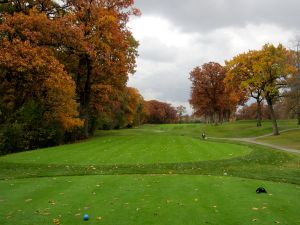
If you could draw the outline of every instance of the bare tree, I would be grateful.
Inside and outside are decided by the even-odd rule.
[[[286,95],[287,99],[286,99],[289,111],[293,112],[297,117],[297,124],[300,125],[300,37],[298,40],[294,42],[294,46],[292,50],[291,50],[294,54],[295,66],[297,70],[297,71],[296,75],[289,80],[289,90]]]

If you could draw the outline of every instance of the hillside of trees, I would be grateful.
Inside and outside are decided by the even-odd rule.
[[[129,76],[135,73],[138,44],[128,27],[129,17],[140,15],[140,11],[134,7],[134,0],[64,0],[59,2],[52,0],[7,0],[0,3],[0,154],[57,145],[91,137],[99,129],[115,129],[138,126],[144,123],[166,123],[189,122],[185,107],[181,106],[175,107],[167,103],[156,100],[146,101],[137,89],[126,86]],[[267,118],[272,120],[274,135],[279,134],[276,119],[297,117],[300,125],[300,57],[299,44],[292,51],[281,45],[266,44],[259,50],[252,50],[240,54],[225,62],[224,66],[216,62],[209,62],[195,68],[190,72],[190,80],[192,84],[190,103],[194,110],[194,116],[213,124],[232,120],[237,115],[237,119],[257,119],[257,126],[261,126],[261,119]],[[255,104],[249,106],[244,104],[251,98],[255,100]]]

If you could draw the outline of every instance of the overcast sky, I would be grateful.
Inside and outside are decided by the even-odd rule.
[[[146,100],[155,99],[170,103],[175,106],[182,105],[187,106],[189,114],[191,112],[188,101],[190,97],[190,88],[189,73],[195,67],[211,61],[217,62],[223,65],[225,60],[229,60],[237,54],[253,49],[259,49],[264,43],[283,44],[287,47],[292,47],[292,42],[300,35],[300,0],[175,0],[136,0],[134,5],[142,11],[142,16],[131,19],[129,25],[135,37],[140,42],[139,55],[137,62],[137,72],[130,79],[127,85],[137,88]]]

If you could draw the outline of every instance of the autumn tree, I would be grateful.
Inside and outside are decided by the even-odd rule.
[[[22,80],[25,73],[31,80],[33,87],[43,87],[42,91],[38,89],[27,89],[34,97],[32,102],[52,108],[45,113],[46,117],[54,119],[60,123],[66,132],[71,128],[80,127],[84,120],[83,136],[88,137],[97,127],[99,118],[114,114],[120,109],[120,105],[126,92],[126,85],[129,73],[134,73],[137,43],[133,37],[127,26],[130,15],[138,15],[139,11],[133,7],[133,0],[67,0],[58,2],[50,0],[12,0],[6,2],[0,9],[0,40],[2,44],[1,54],[6,48],[8,53],[14,54],[12,46],[17,45],[22,56],[22,51],[35,52],[36,58],[29,54],[19,63],[27,63],[28,69],[22,64],[14,70],[9,58],[2,63],[3,71],[0,67],[0,73],[4,80],[0,91],[4,96],[3,101],[14,95],[13,88],[6,89],[9,82],[22,87]],[[15,96],[16,105],[20,106],[29,99],[26,95],[20,94]],[[9,110],[4,107],[1,111],[1,121],[8,122],[9,120],[2,111]],[[7,78],[10,71],[14,73],[13,77]],[[48,70],[43,67],[44,63],[49,65]],[[45,73],[45,83],[40,75]],[[81,120],[77,118],[77,108]],[[41,91],[43,95],[35,93]],[[75,97],[78,104],[73,101]],[[13,56],[16,60],[20,58]],[[15,89],[19,91],[26,89]]]
[[[80,49],[67,48],[58,56],[64,63],[67,68],[72,74],[76,83],[76,92],[78,97],[80,117],[85,120],[85,125],[84,134],[86,137],[93,133],[92,124],[93,116],[90,114],[96,110],[95,104],[91,104],[91,100],[96,93],[92,91],[105,87],[110,86],[110,90],[117,89],[121,91],[125,89],[129,73],[134,73],[137,44],[127,26],[127,23],[130,15],[138,15],[139,11],[133,7],[133,0],[104,0],[100,1],[96,0],[69,0],[65,2],[68,12],[74,16],[74,25],[81,30],[83,35],[82,40],[84,48]]]
[[[240,54],[236,56],[231,60],[226,62],[226,68],[227,72],[225,82],[228,87],[234,87],[239,92],[245,93],[245,95],[254,98],[256,101],[256,118],[258,128],[262,125],[262,109],[263,93],[262,95],[263,89],[263,84],[256,77],[254,70],[254,65],[258,60],[258,51],[248,51],[250,52]]]
[[[110,86],[107,86],[104,94],[100,93],[97,95],[95,104],[96,104],[97,111],[92,114],[95,116],[95,120],[99,124],[95,126],[98,128],[105,129],[114,129],[118,128],[131,127],[141,125],[144,115],[143,111],[144,107],[144,99],[140,94],[137,89],[130,87],[126,87],[125,90],[119,91],[116,89],[110,89]]]
[[[284,101],[286,105],[288,110],[294,113],[297,117],[297,124],[300,125],[300,41],[296,41],[295,46],[295,48],[291,51],[294,57],[294,62],[296,69],[296,74],[288,80],[288,89],[285,94],[286,99]]]
[[[46,142],[52,139],[51,134],[47,133],[41,134],[41,129],[47,125],[52,124],[57,124],[65,131],[69,131],[82,125],[82,121],[78,118],[77,105],[74,99],[75,93],[75,84],[71,78],[65,71],[63,67],[55,58],[48,49],[33,46],[27,41],[24,42],[18,39],[10,41],[6,39],[2,39],[0,43],[0,115],[2,125],[7,128],[4,132],[3,137],[4,151],[15,151],[23,149],[30,149],[40,147],[47,144]],[[12,131],[11,125],[19,128],[18,135]],[[15,136],[19,136],[19,141],[15,143],[14,139],[11,139],[11,135]],[[35,111],[36,113],[30,114]]]
[[[2,134],[5,151],[16,151],[24,149],[29,149],[63,143],[65,132],[72,132],[83,125],[83,121],[78,118],[77,104],[75,100],[75,93],[76,87],[72,78],[57,58],[56,53],[57,49],[66,43],[72,43],[73,46],[78,46],[77,37],[81,35],[76,30],[69,26],[70,24],[67,19],[55,20],[49,19],[44,13],[40,13],[35,7],[24,14],[23,11],[10,14],[2,14],[2,20],[0,24],[1,60],[0,76],[1,82],[0,92],[3,101],[0,103],[1,111],[1,122],[3,126]],[[11,136],[18,137],[19,141],[15,141]]]
[[[139,11],[133,7],[133,0],[105,0],[101,1],[93,0],[89,1],[79,0],[62,1],[62,4],[58,8],[53,1],[48,0],[40,1],[11,1],[17,12],[21,12],[7,17],[10,22],[8,23],[13,33],[31,41],[40,46],[46,46],[53,51],[56,57],[65,67],[68,72],[72,77],[76,84],[76,94],[79,105],[79,109],[80,117],[85,121],[84,132],[84,136],[87,137],[95,131],[95,118],[93,115],[97,109],[96,105],[92,104],[91,100],[96,95],[101,87],[106,87],[100,92],[104,93],[108,86],[110,90],[116,89],[119,91],[124,91],[127,83],[129,73],[134,73],[137,43],[128,29],[127,24],[130,15],[138,15]]]
[[[293,58],[291,52],[289,51],[280,44],[276,47],[270,44],[265,44],[261,50],[251,51],[239,55],[226,63],[228,69],[226,81],[230,83],[230,82],[238,84],[243,89],[248,90],[250,96],[257,100],[257,124],[260,125],[261,115],[261,109],[260,104],[264,97],[268,105],[272,122],[274,136],[279,134],[275,113],[273,105],[274,105],[281,95],[283,91],[287,86],[288,79],[292,77],[295,72],[295,68],[292,60]]]
[[[195,111],[195,115],[199,116],[203,116],[208,119],[212,123],[222,122],[225,118],[228,120],[232,112],[235,112],[237,102],[235,98],[232,98],[233,95],[231,95],[230,89],[226,89],[225,85],[224,80],[226,73],[225,68],[219,64],[214,62],[210,62],[205,64],[200,67],[196,67],[190,74],[190,79],[192,83],[191,92],[191,98],[189,101],[193,107]]]
[[[177,115],[179,119],[180,124],[181,123],[184,115],[186,112],[186,107],[182,105],[181,105],[177,107],[176,106]]]
[[[155,100],[145,101],[145,107],[148,113],[147,112],[147,116],[146,123],[156,124],[175,123],[177,120],[177,112],[175,108],[170,104],[163,102],[162,102]]]
[[[255,103],[253,103],[249,105],[245,105],[237,111],[237,119],[240,120],[252,120],[257,118],[257,107],[259,106]],[[261,118],[264,119],[269,119],[271,118],[270,115],[268,108],[268,106],[262,102],[261,106],[260,104],[261,110]]]
[[[293,58],[291,52],[284,47],[284,46],[280,44],[276,47],[270,44],[266,44],[259,52],[259,57],[258,61],[254,65],[254,71],[258,76],[257,78],[259,82],[263,84],[263,95],[267,102],[269,109],[271,117],[274,135],[279,135],[279,131],[273,106],[281,95],[283,89],[287,87],[287,81],[289,77],[294,75],[296,71],[293,62]]]
[[[291,99],[284,94],[284,97],[279,99],[275,104],[274,107],[275,114],[277,119],[291,119],[295,118],[296,115],[294,111],[292,110],[291,109]]]
[[[123,124],[127,127],[130,127],[138,125],[141,125],[143,117],[144,98],[143,100],[143,98],[137,89],[131,87],[127,87],[125,92],[124,95],[124,100],[123,102],[125,114],[125,124]]]

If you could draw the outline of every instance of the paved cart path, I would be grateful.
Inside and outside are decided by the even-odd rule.
[[[266,143],[258,141],[255,139],[271,136],[274,134],[272,133],[270,134],[268,134],[256,137],[246,138],[223,138],[209,137],[209,139],[229,140],[235,141],[239,141],[256,144],[265,146],[280,150],[292,153],[300,154],[300,150],[289,148],[273,144]],[[286,132],[294,130],[299,130],[300,128],[295,128],[291,129],[288,129],[280,131],[280,133]]]

